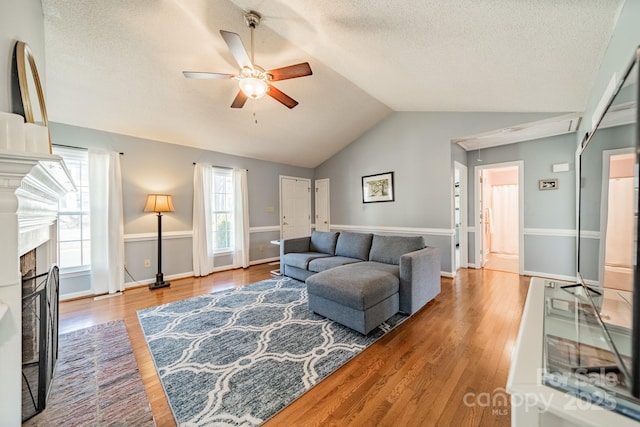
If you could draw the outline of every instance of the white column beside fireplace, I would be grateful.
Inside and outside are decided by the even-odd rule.
[[[59,199],[70,191],[74,191],[75,187],[62,159],[58,156],[46,154],[25,153],[0,150],[0,307],[4,308],[5,313],[0,319],[0,414],[2,414],[2,425],[21,425],[22,319],[22,297],[21,276],[19,264],[20,256],[32,249],[44,246],[44,256],[48,258],[49,264],[56,262],[56,232],[54,227],[56,220]]]

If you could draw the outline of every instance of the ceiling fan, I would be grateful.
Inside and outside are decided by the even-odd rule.
[[[230,108],[242,108],[248,98],[259,99],[266,94],[291,109],[298,105],[296,101],[272,85],[271,82],[307,76],[312,74],[310,65],[306,62],[267,71],[254,63],[254,40],[253,33],[260,23],[261,18],[258,13],[251,11],[245,15],[244,19],[251,32],[251,57],[249,57],[240,37],[237,33],[221,30],[220,33],[240,68],[238,74],[230,74],[203,72],[183,71],[184,76],[188,78],[213,79],[231,79],[238,80],[240,89]]]

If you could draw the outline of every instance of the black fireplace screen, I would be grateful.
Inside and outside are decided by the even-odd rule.
[[[58,266],[52,265],[47,273],[39,274],[29,277],[22,277],[22,323],[23,335],[22,370],[22,421],[26,420],[41,412],[46,407],[46,400],[58,357],[58,326],[59,276]]]

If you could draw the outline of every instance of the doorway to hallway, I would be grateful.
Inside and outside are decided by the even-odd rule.
[[[480,268],[503,271],[522,274],[523,269],[521,260],[523,249],[522,239],[523,233],[523,216],[522,212],[523,194],[521,185],[523,172],[523,166],[521,161],[480,166],[476,166],[476,224],[480,224],[476,230],[476,259]]]

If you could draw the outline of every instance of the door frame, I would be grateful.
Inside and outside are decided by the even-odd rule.
[[[290,179],[302,181],[306,181],[308,184],[308,206],[309,216],[308,220],[309,226],[309,236],[311,233],[311,189],[311,178],[296,177],[292,176],[280,175],[279,178],[279,215],[280,235],[280,239],[282,239],[283,233],[283,195],[282,187],[283,179]]]
[[[318,182],[327,182],[327,198],[326,202],[327,212],[327,225],[330,231],[331,224],[330,219],[330,178],[324,178],[322,179],[314,179],[314,190],[315,188],[314,197],[314,206],[315,210],[314,214],[314,224],[312,225],[317,231],[317,225],[318,227],[317,221],[318,199],[318,193],[317,188]]]
[[[454,235],[452,241],[452,258],[454,266],[453,271],[454,275],[459,268],[468,268],[468,170],[467,166],[454,160],[454,173],[452,177],[452,201],[453,225]],[[460,216],[459,239],[460,265],[455,265],[455,189],[455,169],[459,170],[459,174],[460,184],[459,188],[460,198]]]
[[[480,183],[481,171],[488,169],[497,169],[507,167],[516,166],[518,170],[518,202],[519,228],[518,232],[519,244],[518,265],[519,274],[523,276],[524,268],[524,173],[524,160],[515,161],[487,164],[474,166],[474,202],[475,246],[475,264],[476,268],[482,268],[484,256],[482,252],[483,244],[483,228],[480,217],[482,210],[480,205],[479,190],[482,184]]]

